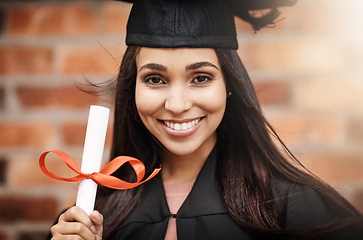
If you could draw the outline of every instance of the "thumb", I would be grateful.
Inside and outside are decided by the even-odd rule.
[[[89,215],[89,216],[93,223],[93,226],[90,228],[91,230],[94,234],[96,238],[96,240],[100,240],[102,239],[103,225],[103,216],[96,210]]]

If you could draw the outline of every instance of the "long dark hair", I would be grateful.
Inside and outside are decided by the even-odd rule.
[[[316,177],[303,166],[289,150],[263,115],[251,81],[236,51],[224,49],[215,49],[218,58],[226,81],[227,89],[233,93],[228,99],[225,115],[217,131],[218,135],[218,145],[221,156],[219,171],[219,182],[221,195],[226,208],[236,223],[252,231],[270,234],[274,233],[277,238],[284,238],[291,239],[291,236],[295,235],[294,239],[308,237],[327,230],[342,227],[349,222],[353,222],[360,217],[357,210],[331,187]],[[284,179],[309,186],[325,196],[342,209],[351,218],[345,222],[334,223],[322,227],[306,229],[302,231],[295,230],[289,231],[283,230],[278,220],[272,187],[276,178]],[[285,154],[274,144],[273,137],[279,142]]]
[[[221,197],[227,210],[236,223],[242,227],[253,232],[268,233],[283,233],[275,211],[272,186],[276,177],[284,178],[297,183],[302,183],[311,187],[331,199],[352,216],[357,216],[357,211],[332,188],[315,177],[305,169],[287,148],[262,114],[255,92],[249,77],[236,51],[227,49],[214,49],[218,58],[226,81],[227,90],[233,94],[227,100],[227,105],[224,117],[217,131],[218,138],[217,143],[219,150],[219,182]],[[125,52],[116,84],[115,109],[113,139],[111,158],[121,155],[129,155],[142,160],[147,167],[149,173],[160,164],[159,160],[160,144],[145,127],[138,115],[135,102],[136,57],[141,47],[129,46]],[[123,191],[100,189],[95,207],[104,215],[104,238],[106,239],[128,215],[140,200],[143,190],[143,186],[134,189]],[[131,181],[135,178],[129,166],[125,166],[114,174],[123,179]],[[287,154],[282,154],[273,141],[274,136]]]

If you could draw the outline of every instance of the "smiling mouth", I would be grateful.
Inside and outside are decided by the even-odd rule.
[[[200,118],[187,122],[179,123],[167,121],[163,121],[164,125],[168,126],[167,127],[172,129],[176,131],[184,131],[189,129],[195,126],[202,118]]]

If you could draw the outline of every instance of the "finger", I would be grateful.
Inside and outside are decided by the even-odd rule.
[[[103,225],[103,216],[97,211],[93,211],[89,216],[92,221],[95,224],[91,227],[91,231],[96,235],[96,239],[102,239]]]
[[[96,210],[92,212],[91,213],[89,216],[91,220],[94,224],[95,225],[102,225],[103,221],[103,217],[102,214],[101,214]]]
[[[59,222],[78,222],[83,224],[89,228],[93,225],[93,223],[89,216],[88,216],[86,212],[79,207],[78,206],[74,206],[74,207],[69,208],[66,212],[61,215],[59,219]]]
[[[55,225],[51,228],[51,231],[53,238],[58,239],[61,235],[62,239],[66,239],[72,236],[73,238],[70,239],[77,239],[94,240],[96,236],[92,233],[90,229],[83,224],[78,222],[66,222],[62,221]]]

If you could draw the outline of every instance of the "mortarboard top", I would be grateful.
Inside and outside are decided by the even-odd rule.
[[[128,21],[127,28],[126,45],[132,45],[150,47],[176,48],[177,47],[195,47],[224,48],[237,49],[238,45],[235,27],[234,16],[237,16],[251,24],[255,31],[272,23],[279,15],[277,7],[294,5],[297,0],[134,0],[136,1],[125,0],[133,4]],[[261,17],[255,18],[250,12],[251,10],[271,9],[271,11]]]

